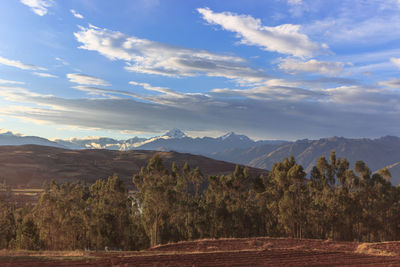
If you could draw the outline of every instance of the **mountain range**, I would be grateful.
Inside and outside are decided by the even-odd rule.
[[[239,148],[243,149],[264,144],[281,144],[286,141],[254,141],[244,135],[239,135],[232,132],[226,134],[220,137],[214,138],[210,137],[194,138],[187,136],[185,133],[178,129],[174,129],[161,136],[152,137],[147,139],[136,137],[125,140],[117,140],[109,138],[101,138],[71,139],[67,140],[57,139],[54,142],[66,148],[73,149],[108,149],[125,151],[138,149],[145,150],[168,151],[175,151],[179,152],[197,154],[209,156],[213,154],[234,148]]]
[[[188,136],[178,129],[174,129],[161,136],[146,138],[135,137],[125,140],[118,140],[110,138],[95,138],[60,140],[48,140],[40,137],[15,135],[10,132],[0,134],[0,145],[13,145],[34,144],[75,150],[90,149],[102,149],[126,151],[133,150],[172,151],[201,155],[218,160],[246,165],[257,168],[270,170],[275,162],[281,161],[286,157],[293,155],[298,163],[302,165],[307,173],[311,170],[318,157],[323,156],[329,157],[330,152],[334,150],[339,158],[346,157],[352,166],[358,160],[364,160],[373,172],[387,166],[392,174],[392,182],[397,185],[400,180],[400,137],[389,136],[373,139],[363,138],[355,139],[340,137],[322,138],[318,140],[310,140],[306,139],[297,141],[267,140],[255,141],[244,135],[236,134],[232,132],[216,138],[211,137],[193,138]]]

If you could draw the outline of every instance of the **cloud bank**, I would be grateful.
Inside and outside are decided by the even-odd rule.
[[[155,94],[142,95],[122,90],[108,89],[86,86],[74,87],[89,94],[103,95],[107,98],[89,98],[71,99],[34,93],[27,89],[13,86],[0,86],[0,94],[3,98],[23,105],[16,105],[0,108],[2,114],[31,121],[96,129],[137,131],[153,133],[175,127],[195,131],[231,130],[245,133],[254,136],[268,136],[272,138],[308,138],[337,135],[356,136],[361,132],[366,136],[375,136],[399,133],[400,127],[396,122],[400,114],[400,92],[376,87],[365,87],[357,85],[342,86],[325,89],[312,90],[294,86],[279,86],[279,80],[268,85],[245,89],[215,89],[210,92],[202,94],[180,93],[166,87],[157,87],[146,83],[130,82],[134,86],[142,86]],[[34,103],[36,107],[27,107]],[[375,122],[371,128],[371,121]]]
[[[269,76],[260,70],[255,70],[247,66],[246,60],[242,58],[230,55],[217,54],[204,50],[199,50],[170,45],[126,35],[120,32],[106,29],[101,29],[92,25],[87,28],[81,26],[79,32],[73,33],[78,41],[82,44],[79,48],[97,52],[111,60],[124,60],[127,64],[125,69],[129,71],[148,74],[175,77],[190,77],[203,75],[215,77],[224,77],[230,79],[234,79],[240,82],[254,82],[264,80]]]

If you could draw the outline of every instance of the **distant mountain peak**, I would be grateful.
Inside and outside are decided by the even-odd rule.
[[[178,139],[186,137],[186,134],[180,130],[175,128],[176,129],[173,129],[164,134],[163,136],[166,136],[173,139]]]
[[[21,137],[22,135],[23,134],[14,133],[10,131],[6,130],[0,130],[0,135],[4,136],[8,136],[12,137],[10,136]]]
[[[245,140],[249,140],[251,139],[244,135],[239,135],[233,132],[228,132],[228,133],[218,138],[222,139],[220,140],[235,139]]]
[[[378,139],[382,140],[391,141],[395,141],[399,139],[399,137],[390,135],[385,135],[387,136],[384,136]]]
[[[4,132],[0,133],[1,135],[6,136],[16,136],[10,131],[6,131],[8,132]]]
[[[229,132],[224,135],[220,137],[220,139],[224,140],[228,138],[233,137],[236,135],[235,133],[231,131],[232,132]]]

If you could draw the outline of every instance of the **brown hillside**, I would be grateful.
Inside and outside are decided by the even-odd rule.
[[[173,152],[137,151],[89,150],[69,150],[52,147],[32,145],[24,145],[22,146],[4,146],[0,147],[0,180],[4,180],[14,187],[41,187],[45,181],[53,179],[59,182],[69,182],[80,180],[91,183],[98,179],[106,178],[116,173],[128,186],[132,185],[131,181],[133,174],[137,173],[142,166],[146,165],[148,160],[156,153],[162,157],[166,166],[170,166],[174,160],[180,168],[187,161],[191,168],[199,166],[204,175],[213,175],[223,173],[229,173],[234,170],[235,164],[215,160],[202,156]],[[267,172],[266,171],[254,168],[250,168],[251,174],[256,175]]]

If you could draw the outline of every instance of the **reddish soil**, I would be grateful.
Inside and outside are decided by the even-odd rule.
[[[359,244],[354,242],[336,242],[327,240],[307,239],[276,238],[263,237],[259,237],[257,238],[248,238],[226,239],[221,239],[217,240],[209,239],[202,240],[181,242],[163,245],[151,248],[150,251],[180,251],[182,252],[199,251],[203,252],[212,251],[252,250],[257,249],[292,249],[296,250],[300,249],[304,250],[311,249],[315,249],[329,251],[336,251],[345,252],[354,251]]]
[[[88,260],[64,261],[44,259],[0,259],[0,266],[122,266],[249,266],[400,266],[400,243],[394,242],[367,244],[368,248],[373,247],[375,252],[385,253],[391,251],[393,256],[380,256],[356,253],[359,243],[349,242],[342,242],[302,239],[304,240],[277,238],[252,238],[250,239],[234,239],[204,240],[184,242],[159,246],[145,251],[137,252],[94,252],[86,255],[96,258]]]

